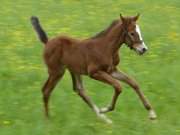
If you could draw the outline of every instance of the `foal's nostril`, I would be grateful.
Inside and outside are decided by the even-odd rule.
[[[145,48],[142,49],[143,53],[144,52],[148,50]]]

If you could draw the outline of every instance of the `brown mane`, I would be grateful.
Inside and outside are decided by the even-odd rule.
[[[92,39],[97,38],[98,38],[105,35],[106,34],[111,30],[113,26],[117,24],[119,21],[120,20],[114,20],[107,28],[98,33],[92,37],[91,36]]]

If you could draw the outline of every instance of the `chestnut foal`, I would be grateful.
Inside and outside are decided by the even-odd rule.
[[[120,71],[118,71],[117,66],[119,63],[119,49],[122,45],[124,43],[131,49],[135,51],[140,55],[144,54],[147,50],[147,48],[143,41],[139,27],[136,23],[140,15],[129,17],[123,17],[121,14],[119,19],[113,21],[111,25],[107,28],[93,37],[84,40],[76,39],[65,36],[59,36],[49,40],[46,34],[40,25],[39,21],[37,17],[31,17],[31,21],[34,28],[38,35],[40,40],[44,43],[44,60],[47,66],[48,70],[49,76],[42,89],[45,111],[45,112],[48,117],[48,101],[51,93],[54,88],[58,82],[63,76],[66,68],[70,73],[72,78],[73,88],[79,95],[99,117],[109,123],[113,122],[102,113],[105,113],[114,110],[117,99],[122,90],[122,88],[118,81],[125,82],[134,89],[137,94],[142,102],[144,106],[149,112],[149,119],[155,119],[156,115],[150,103],[145,97],[143,93],[140,89],[138,84],[126,74]],[[111,85],[114,89],[114,94],[111,103],[107,107],[99,109],[91,100],[86,94],[83,86],[82,79],[82,75],[87,75],[93,79],[98,80],[107,84]]]

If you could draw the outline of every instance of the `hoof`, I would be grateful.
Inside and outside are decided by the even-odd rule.
[[[149,113],[149,119],[154,120],[158,117],[157,116],[155,112],[153,111],[155,110],[150,110]]]
[[[111,106],[106,106],[108,107],[104,107],[100,109],[100,113],[106,113],[114,110],[115,109]]]
[[[112,124],[112,120],[108,118],[108,117],[103,114],[99,114],[98,117],[102,120],[108,124]]]
[[[102,108],[100,109],[100,113],[105,113],[109,111],[109,108],[107,107]]]

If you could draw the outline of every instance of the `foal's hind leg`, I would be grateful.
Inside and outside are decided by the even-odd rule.
[[[139,97],[142,102],[144,106],[149,112],[149,118],[151,119],[155,119],[157,117],[156,114],[153,109],[150,103],[146,97],[145,97],[143,93],[140,89],[138,84],[132,79],[127,75],[126,74],[119,71],[114,71],[112,74],[113,77],[128,84],[129,85],[133,88]]]
[[[104,115],[105,114],[100,114],[100,110],[99,109],[91,100],[86,94],[84,89],[83,86],[82,80],[80,75],[77,75],[71,72],[71,75],[73,83],[73,88],[78,94],[88,105],[96,114],[99,118],[103,119],[104,121],[108,123],[112,123],[113,122]]]
[[[47,117],[48,115],[48,103],[50,95],[52,91],[56,85],[59,79],[63,76],[64,72],[64,69],[59,70],[61,71],[50,73],[48,79],[44,85],[42,89],[43,97],[44,105],[45,109],[45,113]]]
[[[69,71],[71,76],[73,88],[74,92],[75,91],[79,88],[77,86],[79,85],[77,84],[78,82],[76,78],[77,78],[75,74],[73,72]],[[80,83],[82,83],[82,80],[80,78]]]

